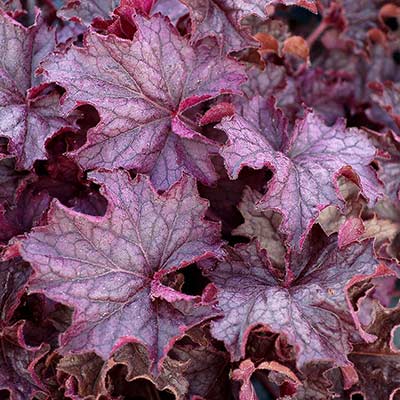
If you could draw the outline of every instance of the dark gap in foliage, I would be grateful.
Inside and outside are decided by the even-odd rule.
[[[83,43],[84,35],[82,32],[80,35],[79,33],[73,43],[75,46],[79,47],[83,47]]]
[[[312,45],[310,49],[310,58],[311,64],[316,60],[322,56],[327,50],[323,44],[318,38]]]
[[[173,348],[169,351],[168,355],[171,359],[178,360],[180,359],[176,353],[175,348],[178,348],[184,346],[191,346],[195,347],[197,344],[188,336],[186,335],[181,338],[182,339],[177,340]]]
[[[10,392],[7,390],[0,390],[0,400],[10,400]]]
[[[221,160],[218,156],[215,160],[216,169],[220,172],[221,178],[214,187],[209,187],[198,183],[198,188],[200,196],[208,199],[210,203],[210,207],[207,215],[208,219],[214,220],[222,222],[222,238],[232,244],[242,242],[241,238],[233,239],[232,234],[232,230],[244,223],[243,216],[237,208],[242,198],[243,191],[246,186],[263,194],[267,192],[267,184],[273,174],[267,167],[257,170],[246,167],[243,168],[239,175],[238,179],[232,180],[227,176]]]
[[[162,400],[174,400],[175,396],[168,390],[159,391],[151,381],[143,378],[136,379],[130,382],[126,381],[127,370],[126,366],[121,365],[117,365],[112,368],[108,374],[111,382],[109,390],[112,396],[121,396],[125,400],[149,400],[153,399]]]
[[[44,295],[35,293],[31,295],[24,295],[21,300],[21,303],[14,313],[13,321],[25,320],[24,331],[24,338],[28,345],[33,346],[37,346],[44,342],[56,346],[59,333],[64,332],[72,322],[72,310],[66,306],[48,299]]]
[[[9,154],[8,149],[8,145],[9,139],[4,137],[0,137],[0,153],[5,154]]]
[[[351,396],[351,400],[364,400],[364,396],[360,393],[353,393]]]
[[[162,283],[166,286],[170,287],[185,294],[194,296],[202,294],[204,289],[210,282],[210,280],[204,276],[199,268],[196,264],[192,264],[178,271],[175,271],[171,273],[166,275],[163,279]]]
[[[374,285],[370,280],[367,285],[363,280],[362,282],[358,282],[353,285],[349,288],[349,296],[351,304],[355,311],[359,310],[358,302],[360,299],[364,297],[368,290],[373,289]]]
[[[399,27],[399,25],[398,21],[396,17],[387,17],[383,18],[383,20],[384,24],[392,31],[396,31]]]
[[[285,335],[270,331],[264,326],[259,325],[252,330],[246,344],[246,357],[251,359],[256,365],[264,361],[271,361],[276,360],[287,363],[296,359],[296,349],[290,344],[289,344]]]
[[[251,239],[241,235],[232,235],[227,239],[230,246],[233,246],[240,243],[248,243],[252,240]]]
[[[251,378],[251,382],[253,386],[256,393],[256,395],[258,399],[267,400],[274,400],[278,398],[279,396],[279,387],[275,384],[271,384],[271,388],[267,388],[261,381],[258,376],[257,372],[256,371]],[[274,396],[272,393],[273,391],[278,393],[278,397]],[[271,389],[273,390],[268,390]]]
[[[52,197],[56,198],[67,207],[71,207],[80,212],[91,215],[104,215],[107,208],[107,200],[99,192],[99,185],[87,180],[80,168],[74,161],[64,156],[60,156],[47,160],[40,160],[35,163],[34,167],[39,179],[31,185],[33,193],[47,192]]]
[[[273,357],[276,341],[280,335],[274,332],[268,331],[264,326],[260,326],[255,328],[251,331],[246,344],[246,356],[252,359],[253,362],[256,363],[262,362],[262,360],[268,360]]]
[[[135,179],[138,173],[137,170],[133,169],[129,170],[127,170],[128,173],[132,180]]]
[[[20,2],[22,6],[22,13],[18,13],[16,20],[26,27],[28,27],[35,23],[34,11],[35,3],[31,0],[21,0]]]
[[[42,12],[43,17],[44,17],[49,25],[56,21],[57,17],[56,14],[57,10],[57,6],[53,1],[45,0],[36,0],[36,6],[40,8]]]
[[[100,116],[96,109],[92,106],[87,104],[85,105],[79,106],[76,110],[82,113],[82,115],[77,121],[77,122],[81,129],[85,130],[86,131],[91,128],[97,125],[100,121]]]
[[[191,21],[189,13],[187,13],[179,18],[176,24],[177,29],[181,36],[183,37],[190,34],[191,30],[192,30],[191,25]]]
[[[34,169],[35,173],[39,176],[47,176],[48,174],[47,170],[48,162],[45,160],[37,160],[34,164]]]
[[[63,130],[46,142],[46,149],[48,153],[52,156],[56,156],[61,155],[65,153],[74,151],[83,146],[86,141],[86,136],[85,132],[81,131],[76,132],[69,130]]]
[[[371,162],[370,165],[375,171],[379,171],[379,166],[378,164],[375,160]]]
[[[400,50],[397,50],[392,53],[392,57],[395,63],[399,65],[400,65]]]
[[[196,295],[201,295],[204,289],[210,282],[210,280],[204,276],[199,268],[196,264],[192,264],[187,267],[179,271],[183,274],[184,282],[181,291],[186,294],[195,296]]]
[[[367,116],[364,111],[359,111],[359,112],[352,114],[350,114],[346,115],[347,121],[347,127],[365,127],[377,132],[378,132],[384,127],[378,123],[371,121]]]
[[[77,118],[76,122],[80,129],[77,131],[72,131],[69,129],[64,129],[60,131],[46,142],[46,150],[51,156],[55,156],[74,151],[78,149],[84,145],[87,139],[87,131],[95,126],[99,123],[100,119],[99,113],[97,111],[92,105],[83,105],[76,108],[77,109],[73,112],[77,114]]]
[[[302,7],[294,6],[277,6],[277,8],[274,16],[282,19],[286,21],[289,27],[290,32],[296,35],[306,37],[312,33],[318,26],[322,19],[321,14],[315,14],[308,10]]]

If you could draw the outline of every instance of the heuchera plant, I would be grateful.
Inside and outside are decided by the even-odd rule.
[[[0,5],[0,400],[222,400],[313,399],[394,400],[400,396],[400,224],[400,0],[1,0]]]

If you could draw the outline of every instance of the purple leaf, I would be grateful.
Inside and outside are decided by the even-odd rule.
[[[360,186],[364,194],[373,203],[379,195],[379,184],[373,170],[369,165],[374,158],[375,149],[358,129],[346,129],[344,120],[338,120],[334,126],[328,127],[315,114],[308,112],[303,120],[298,121],[289,138],[284,118],[271,102],[254,97],[242,111],[244,117],[238,116],[224,120],[217,126],[227,133],[229,140],[221,152],[231,177],[235,179],[244,165],[258,170],[265,166],[273,170],[274,176],[268,187],[267,193],[258,203],[259,209],[270,209],[280,212],[283,217],[281,228],[295,246],[302,246],[304,239],[321,210],[329,205],[341,203],[337,191],[336,179],[343,170],[350,166],[358,176]],[[257,121],[256,114],[260,115]]]
[[[224,341],[234,360],[238,360],[244,353],[248,335],[251,329],[261,324],[273,331],[285,334],[298,353],[297,363],[300,367],[311,361],[323,360],[333,362],[337,365],[345,365],[349,363],[345,355],[351,351],[350,342],[355,330],[346,297],[346,286],[354,276],[373,274],[377,263],[374,259],[373,250],[370,243],[357,244],[340,251],[336,248],[336,242],[331,240],[326,246],[322,245],[305,248],[301,254],[292,253],[288,259],[286,276],[284,280],[278,278],[269,261],[266,252],[259,249],[254,242],[247,245],[238,245],[232,249],[227,249],[228,255],[225,261],[210,263],[204,266],[206,274],[219,288],[218,302],[224,313],[223,319],[212,322],[212,333],[218,339]]]
[[[203,220],[206,204],[197,195],[194,181],[186,176],[161,196],[156,193],[146,178],[139,175],[133,183],[127,173],[92,173],[91,178],[103,185],[103,190],[110,203],[105,217],[91,217],[74,212],[55,202],[50,213],[48,226],[35,230],[22,244],[22,255],[35,267],[36,275],[30,286],[31,291],[43,292],[53,300],[75,307],[73,326],[62,337],[63,351],[93,351],[105,358],[109,356],[112,350],[127,341],[139,341],[147,345],[152,361],[160,361],[176,339],[189,327],[215,315],[216,311],[197,297],[181,295],[177,292],[176,299],[170,303],[163,300],[163,291],[173,290],[162,286],[160,280],[165,274],[209,256],[219,254],[218,225]]]
[[[178,0],[158,0],[154,6],[153,10],[153,14],[160,13],[166,16],[175,24],[177,23],[179,19],[188,13],[188,9]]]
[[[10,259],[12,260],[0,262],[0,286],[2,290],[0,294],[0,311],[1,320],[0,318],[1,330],[9,322],[13,314],[19,303],[20,299],[26,288],[26,285],[31,272],[28,264],[24,262],[19,258]]]
[[[40,61],[53,50],[55,43],[55,32],[49,29],[42,19],[38,18],[36,24],[28,28],[24,27],[5,14],[0,11],[0,55],[2,62],[0,69],[0,135],[9,139],[9,151],[17,156],[18,161],[17,166],[29,169],[35,160],[46,158],[45,145],[46,140],[63,127],[70,126],[69,122],[61,116],[59,105],[59,95],[55,92],[39,95],[41,88],[31,88],[41,82],[35,75],[35,71]]]
[[[259,44],[241,24],[241,20],[246,16],[253,14],[263,18],[266,16],[266,7],[276,4],[294,5],[306,7],[312,11],[316,12],[316,8],[315,1],[303,0],[298,1],[294,0],[258,0],[250,2],[246,0],[180,0],[189,8],[192,24],[192,30],[191,41],[196,42],[209,36],[213,36],[217,38],[220,46],[224,53],[240,50],[247,47],[258,47]]]
[[[57,14],[60,18],[76,20],[85,24],[88,25],[97,17],[106,18],[110,17],[113,10],[117,7],[120,2],[119,0],[69,0],[65,6],[59,10],[58,10]]]
[[[240,10],[236,5],[237,1],[211,0],[193,0],[183,0],[183,3],[189,8],[192,24],[193,33],[190,40],[194,43],[209,36],[213,36],[217,38],[220,46],[225,54],[233,51],[237,51],[247,47],[258,47],[258,43],[240,24],[240,20],[243,15]]]
[[[138,31],[133,42],[110,36],[105,37],[92,32],[87,35],[84,48],[75,47],[43,64],[49,79],[63,86],[67,89],[66,108],[71,110],[78,104],[85,102],[95,105],[101,116],[101,122],[89,132],[87,144],[75,155],[84,168],[100,167],[111,168],[123,167],[136,169],[140,172],[149,173],[159,189],[165,189],[175,182],[183,169],[209,185],[214,179],[210,172],[210,162],[204,160],[204,148],[210,141],[195,131],[182,114],[188,108],[226,92],[238,92],[238,88],[245,78],[239,65],[232,60],[219,56],[216,48],[211,48],[211,43],[205,43],[194,49],[183,39],[165,19],[158,15],[148,20],[143,17],[136,16]],[[197,147],[201,158],[191,166],[193,147]],[[188,149],[185,144],[185,139],[192,141]]]

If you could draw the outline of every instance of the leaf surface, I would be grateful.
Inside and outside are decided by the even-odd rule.
[[[157,15],[149,19],[139,16],[135,19],[138,30],[133,41],[124,40],[111,35],[105,37],[90,31],[86,38],[84,48],[74,47],[43,65],[50,81],[54,81],[67,89],[66,107],[70,110],[83,102],[94,105],[100,113],[101,121],[88,135],[88,143],[75,154],[81,165],[86,168],[101,167],[112,169],[118,167],[133,168],[143,173],[149,173],[157,188],[164,190],[174,183],[184,170],[206,184],[211,184],[217,178],[205,153],[205,146],[211,141],[195,131],[194,123],[182,115],[184,111],[201,102],[215,97],[223,93],[238,93],[238,89],[245,77],[239,64],[220,55],[213,41],[206,41],[193,49],[176,31],[165,18]]]
[[[69,0],[65,6],[58,10],[57,15],[62,18],[69,19],[77,20],[83,23],[88,25],[92,22],[95,17],[108,18],[111,14],[113,10],[117,7],[120,2],[119,0]]]
[[[241,169],[246,165],[256,170],[266,166],[274,172],[274,176],[268,187],[267,194],[257,203],[260,209],[270,209],[280,212],[284,218],[280,229],[288,235],[293,245],[301,247],[307,234],[320,211],[329,205],[341,205],[338,192],[336,179],[343,170],[350,166],[359,178],[360,186],[367,198],[374,202],[379,195],[379,183],[374,172],[369,165],[375,157],[375,148],[358,129],[346,129],[344,120],[338,120],[334,126],[326,126],[317,115],[308,112],[303,120],[298,121],[292,133],[288,134],[287,125],[281,112],[269,101],[254,97],[242,111],[242,116],[237,116],[223,120],[218,126],[228,134],[228,143],[220,150],[232,179],[236,179]]]
[[[231,249],[227,249],[228,255],[225,261],[210,263],[204,269],[210,280],[216,284],[219,290],[218,301],[224,313],[223,319],[212,322],[212,333],[218,339],[223,341],[231,353],[232,359],[237,360],[244,355],[245,346],[251,329],[260,324],[275,332],[284,333],[298,352],[297,362],[299,367],[304,366],[307,362],[321,360],[333,362],[337,365],[348,365],[346,354],[350,352],[350,340],[355,330],[346,298],[346,286],[354,276],[373,274],[377,263],[374,259],[372,246],[368,243],[356,244],[338,252],[335,241],[330,240],[326,246],[321,245],[319,249],[305,248],[301,254],[292,253],[288,262],[286,279],[280,280],[271,266],[265,251],[259,249],[255,242],[245,245],[238,245]]]
[[[40,352],[37,348],[29,350],[22,347],[21,338],[22,327],[21,324],[15,324],[11,326],[10,321],[13,314],[20,301],[21,297],[25,290],[31,271],[28,264],[24,262],[19,258],[14,258],[8,261],[0,262],[0,284],[1,288],[0,295],[0,390],[7,390],[10,394],[11,400],[24,400],[39,389],[35,384],[28,370],[28,366]]]
[[[147,346],[152,361],[159,361],[173,343],[187,328],[216,314],[216,310],[202,302],[200,298],[181,294],[163,286],[159,280],[167,273],[190,264],[205,257],[219,253],[218,225],[202,220],[207,206],[197,195],[194,181],[186,176],[163,195],[158,195],[145,177],[139,175],[133,183],[126,172],[102,173],[91,173],[91,178],[103,186],[104,193],[109,201],[108,211],[104,217],[93,217],[73,212],[56,202],[50,213],[48,226],[35,230],[22,244],[22,252],[25,259],[31,262],[37,273],[30,287],[32,291],[44,292],[48,297],[75,308],[73,325],[62,337],[63,351],[82,352],[94,351],[105,359],[111,354],[112,350],[127,341],[139,341]]]
[[[0,56],[2,61],[0,67],[0,135],[9,139],[9,151],[17,157],[18,161],[17,166],[29,169],[35,160],[46,158],[45,144],[46,140],[63,127],[67,127],[71,124],[62,117],[59,105],[59,95],[55,92],[39,95],[40,89],[32,89],[41,82],[35,75],[35,71],[40,61],[55,48],[55,30],[50,30],[40,17],[34,25],[26,29],[6,14],[0,11]]]

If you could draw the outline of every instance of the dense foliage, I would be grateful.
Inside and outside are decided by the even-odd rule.
[[[400,398],[400,308],[397,304],[400,251],[400,0],[2,0],[0,10],[0,400],[141,400],[208,400],[321,399],[386,400]]]

